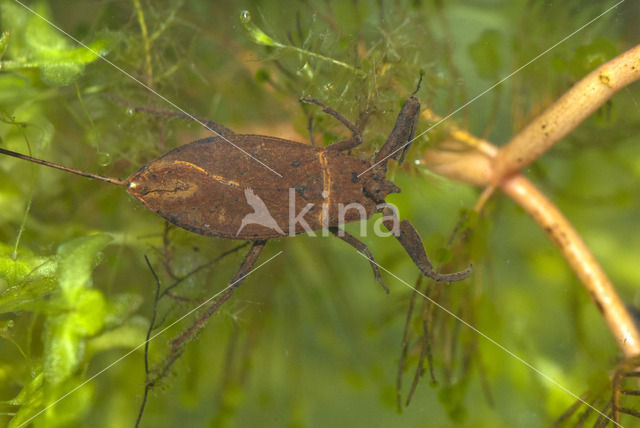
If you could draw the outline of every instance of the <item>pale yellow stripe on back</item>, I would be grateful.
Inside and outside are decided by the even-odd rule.
[[[222,184],[234,187],[241,187],[239,183],[235,181],[227,179],[221,176],[210,173],[204,169],[192,163],[185,161],[173,161],[177,164],[182,164],[191,167],[204,174],[208,177]]]
[[[322,174],[323,182],[323,195],[326,191],[326,195],[325,202],[330,210],[331,204],[331,177],[328,162],[327,155],[327,151],[325,150],[317,154],[319,161]],[[322,220],[323,210],[321,209],[318,214],[319,224],[323,225]]]

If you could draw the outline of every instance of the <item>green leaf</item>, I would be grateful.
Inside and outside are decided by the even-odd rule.
[[[86,347],[87,359],[98,353],[115,348],[134,349],[145,341],[147,331],[150,321],[143,317],[133,317],[121,326],[105,332],[87,341],[87,349]]]
[[[44,414],[44,418],[35,421],[37,427],[50,428],[76,426],[80,425],[76,422],[86,416],[94,399],[95,393],[95,383],[84,383],[85,379],[79,376],[71,379],[58,387],[47,391],[46,400],[47,406],[49,406]],[[71,390],[75,391],[61,400],[58,399]]]
[[[1,403],[12,405],[23,405],[28,404],[30,400],[32,400],[35,393],[38,389],[42,387],[44,378],[41,369],[26,386],[25,385],[15,398],[10,400],[4,401]]]
[[[38,3],[34,10],[41,16],[33,14],[21,6],[9,3],[5,3],[2,7],[2,27],[12,30],[14,35],[8,49],[9,59],[2,64],[2,70],[14,70],[38,68],[43,82],[52,86],[62,86],[70,84],[82,74],[85,65],[96,60],[99,56],[107,54],[110,42],[107,38],[93,41],[86,46],[78,47],[64,34],[44,20],[50,18],[50,11],[46,3]],[[0,48],[8,43],[3,32],[0,42]]]
[[[75,333],[82,337],[91,336],[95,335],[103,328],[107,311],[105,298],[100,290],[88,289],[79,293],[74,303],[75,311],[68,315],[67,322],[73,326]]]
[[[75,239],[60,246],[58,250],[58,280],[60,289],[65,302],[72,305],[76,304],[77,293],[81,290],[92,286],[91,272],[99,262],[99,252],[113,239],[108,235],[102,234],[98,234]]]
[[[55,280],[54,276],[57,263],[49,258],[36,256],[26,249],[21,249],[18,257],[14,257],[14,248],[5,244],[0,244],[0,313],[6,313],[21,310],[44,310],[48,305],[43,301],[43,297],[51,293],[55,287]]]
[[[45,348],[44,375],[47,382],[55,385],[60,383],[67,379],[77,368],[82,358],[84,351],[84,343],[81,335],[79,335],[69,316],[63,315],[50,317],[47,321],[47,327],[45,335]]]
[[[57,299],[67,312],[49,317],[46,324],[44,372],[45,378],[49,383],[58,384],[68,379],[77,369],[84,357],[84,338],[95,335],[103,328],[107,312],[105,299],[101,292],[90,288],[92,284],[91,274],[99,259],[99,253],[110,241],[111,237],[107,235],[93,235],[72,240],[60,246],[58,250],[58,288],[60,292]]]
[[[92,62],[102,55],[106,54],[108,42],[105,40],[97,40],[85,47],[66,50],[52,50],[43,52],[42,59],[43,63],[40,67],[41,77],[44,82],[51,85],[57,85],[62,86],[72,83],[84,70],[85,64]]]
[[[11,286],[24,281],[28,276],[32,278],[39,277],[48,277],[54,274],[55,263],[50,263],[50,258],[36,256],[30,251],[25,249],[20,251],[20,258],[14,257],[14,247],[0,243],[0,278],[6,279]]]
[[[61,63],[55,64],[43,64],[40,68],[42,81],[53,86],[57,85],[62,86],[72,83],[84,70],[84,65],[75,63]]]
[[[129,293],[124,293],[110,297],[106,308],[105,323],[105,327],[109,328],[121,325],[124,322],[135,313],[142,304],[145,298],[137,294]]]
[[[240,19],[252,40],[256,43],[261,45],[273,47],[279,47],[281,48],[285,46],[274,40],[261,29],[252,22],[250,12],[245,10],[241,12]]]
[[[14,399],[7,402],[10,405],[20,405],[20,407],[16,414],[11,420],[8,426],[9,428],[18,427],[34,416],[40,409],[43,399],[43,384],[44,378],[41,370],[20,392]]]
[[[83,382],[83,378],[75,377],[57,387],[45,388],[43,372],[39,371],[34,377],[20,392],[17,397],[4,403],[15,406],[20,406],[17,412],[8,424],[8,428],[15,428],[20,427],[38,415],[33,421],[36,427],[45,427],[49,428],[61,426],[68,426],[72,422],[80,418],[87,412],[94,394],[95,386],[91,384],[83,385],[63,400],[58,400],[67,392],[75,389]],[[41,415],[42,408],[49,406]]]

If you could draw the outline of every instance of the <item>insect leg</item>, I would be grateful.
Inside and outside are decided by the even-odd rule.
[[[331,150],[338,151],[342,151],[351,149],[362,143],[362,136],[360,130],[346,118],[332,108],[321,102],[315,99],[307,97],[305,97],[300,100],[306,103],[315,104],[321,107],[324,112],[333,117],[342,123],[352,132],[353,136],[349,139],[333,143],[330,147]]]
[[[161,109],[153,107],[139,106],[134,106],[123,98],[110,94],[106,96],[116,102],[125,105],[131,112],[142,113],[164,117],[175,117],[188,120],[192,120],[200,123],[206,125],[206,127],[225,138],[229,139],[235,135],[235,133],[223,125],[200,116],[167,109]]]
[[[447,274],[441,274],[436,272],[428,258],[422,241],[416,230],[408,220],[399,221],[395,212],[387,207],[383,209],[383,215],[388,219],[383,221],[383,223],[387,229],[393,232],[396,238],[404,248],[414,263],[424,275],[438,282],[451,282],[463,280],[469,276],[472,270],[471,265],[463,271]]]
[[[412,94],[405,102],[397,118],[393,129],[385,143],[375,156],[374,163],[385,162],[390,158],[402,163],[414,137],[417,123],[420,111],[420,101]]]
[[[211,303],[204,313],[197,318],[190,326],[177,337],[171,341],[171,345],[172,349],[176,349],[180,347],[192,337],[196,333],[205,326],[207,319],[212,315],[229,299],[248,273],[249,273],[266,244],[266,240],[254,241],[253,245],[247,253],[241,265],[229,283],[229,287],[223,295]]]
[[[369,259],[374,275],[375,279],[381,284],[387,294],[389,290],[382,278],[378,267],[374,260],[374,258],[367,246],[352,235],[343,230],[342,230],[337,227],[330,227],[329,229],[333,234],[347,243],[363,254]]]
[[[240,267],[233,277],[230,282],[230,287],[229,291],[233,292],[234,289],[237,288],[244,278],[251,270],[257,259],[266,245],[266,240],[260,240],[258,241],[254,241],[250,249],[247,253]]]

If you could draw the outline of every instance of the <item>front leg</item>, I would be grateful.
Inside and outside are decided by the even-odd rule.
[[[378,266],[373,257],[373,255],[365,244],[347,232],[336,227],[330,227],[329,229],[333,234],[347,243],[363,254],[370,262],[374,275],[375,279],[380,283],[387,294],[389,293],[389,290],[382,278]]]
[[[424,75],[421,73],[416,89],[404,103],[400,112],[398,115],[393,129],[383,146],[376,155],[374,159],[374,166],[381,163],[386,170],[387,161],[391,159],[397,160],[399,165],[402,163],[414,139],[415,132],[420,111],[420,102],[415,96],[419,89]]]
[[[404,159],[406,154],[409,149],[414,138],[415,132],[420,111],[420,101],[412,94],[405,102],[397,118],[393,129],[382,148],[379,150],[374,159],[374,164],[381,163],[386,166],[387,160],[392,159],[397,160],[400,165]]]
[[[327,105],[315,99],[307,97],[303,97],[300,101],[320,106],[324,112],[338,120],[346,126],[353,134],[352,138],[334,143],[328,149],[339,152],[352,149],[362,143],[362,136],[360,131],[358,128],[342,115]]]
[[[462,280],[468,277],[473,269],[471,265],[466,269],[457,273],[443,274],[437,273],[434,269],[426,254],[423,242],[415,229],[408,220],[399,221],[395,212],[387,207],[383,209],[383,215],[388,218],[393,216],[393,219],[384,220],[383,223],[387,229],[394,233],[394,235],[407,252],[414,263],[424,275],[438,282],[453,282]]]

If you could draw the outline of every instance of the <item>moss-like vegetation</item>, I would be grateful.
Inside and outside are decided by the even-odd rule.
[[[134,426],[147,380],[153,380],[140,426],[548,426],[576,400],[384,272],[392,294],[384,295],[365,260],[335,237],[300,237],[270,241],[260,260],[284,253],[251,275],[199,333],[176,352],[170,344],[201,312],[174,323],[198,304],[225,288],[247,250],[230,251],[239,243],[207,238],[174,228],[127,196],[123,189],[0,156],[0,426],[86,426],[107,427]],[[217,121],[238,132],[264,134],[308,142],[310,121],[316,144],[329,144],[349,134],[333,119],[298,101],[302,95],[317,98],[364,127],[365,143],[351,154],[368,159],[384,143],[402,103],[425,75],[417,95],[424,106],[445,117],[613,5],[600,2],[485,1],[205,1],[37,1],[24,3],[0,1],[0,147],[103,175],[122,178],[172,148],[208,134],[195,122],[133,112],[129,105],[182,110]],[[605,395],[620,352],[598,312],[561,256],[534,223],[505,197],[495,197],[481,218],[470,212],[480,190],[437,177],[421,166],[422,152],[447,136],[440,126],[416,140],[402,167],[392,166],[390,176],[404,192],[389,198],[417,228],[433,261],[452,272],[474,262],[474,276],[464,282],[442,287],[423,280],[418,289],[576,394]],[[526,171],[574,224],[631,307],[638,306],[638,211],[640,95],[636,84],[622,91],[554,149]],[[638,5],[626,1],[448,119],[474,134],[501,145],[588,71],[637,43]],[[371,222],[365,239],[380,265],[413,286],[419,272],[397,242],[374,236]],[[157,314],[148,353],[148,374],[145,370],[145,338],[153,312]],[[154,305],[155,292],[177,284]],[[419,120],[419,133],[434,124]],[[147,255],[159,282],[144,261]]]

